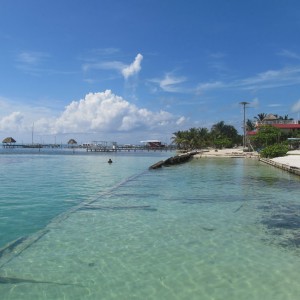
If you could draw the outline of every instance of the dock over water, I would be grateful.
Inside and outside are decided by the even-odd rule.
[[[88,152],[125,152],[123,151],[129,152],[134,151],[132,152],[141,151],[175,151],[176,147],[173,145],[154,147],[150,147],[146,145],[129,145],[131,146],[125,145],[108,145],[104,143],[100,144],[90,144],[76,145],[54,144],[19,144],[13,143],[15,144],[2,144],[2,147],[8,149],[21,148],[26,149],[24,148],[39,149],[45,148],[50,149],[74,149],[72,150],[78,149],[85,150]]]
[[[89,152],[113,152],[128,151],[126,152],[137,151],[175,151],[176,147],[172,145],[166,146],[149,147],[148,145],[129,145],[131,146],[125,145],[116,145],[110,146],[103,144],[92,144],[86,146],[86,151]]]

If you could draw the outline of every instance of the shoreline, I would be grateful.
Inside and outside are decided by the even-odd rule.
[[[300,150],[295,150],[291,151],[288,151],[286,156],[281,157],[277,157],[272,159],[271,160],[277,163],[283,164],[287,165],[291,167],[295,167],[300,168]]]
[[[216,149],[205,150],[193,156],[196,158],[201,158],[218,157],[241,158],[258,158],[259,156],[260,155],[256,152],[243,152],[243,149],[241,148],[227,148],[223,149],[219,149],[215,150]]]
[[[295,150],[291,151],[288,151],[288,152],[286,156],[278,157],[271,159],[261,158],[260,161],[271,165],[275,167],[289,172],[296,175],[300,176],[300,150]]]
[[[300,176],[300,150],[296,150],[288,151],[286,156],[278,157],[270,159],[266,158],[260,158],[258,152],[243,152],[243,148],[230,148],[218,150],[212,149],[204,151],[195,155],[194,158],[227,158],[256,158],[260,161],[289,172]]]

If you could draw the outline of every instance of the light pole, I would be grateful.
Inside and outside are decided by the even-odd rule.
[[[33,142],[34,128],[34,123],[33,121],[32,130],[32,144],[33,146]]]
[[[244,151],[246,144],[246,117],[245,113],[246,109],[246,105],[250,103],[246,102],[240,102],[241,105],[243,105],[243,151]]]

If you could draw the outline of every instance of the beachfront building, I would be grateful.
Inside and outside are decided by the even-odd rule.
[[[260,129],[265,126],[271,126],[276,128],[280,130],[281,134],[281,141],[285,141],[287,140],[291,148],[296,149],[300,146],[299,142],[300,134],[300,120],[295,120],[286,116],[284,118],[271,114],[267,114],[262,120],[258,120],[255,124],[255,130],[247,132],[247,144],[249,144],[250,146],[251,138],[252,137],[256,136]],[[279,142],[279,135],[278,140]]]
[[[163,148],[167,145],[163,144],[160,140],[147,140],[145,141],[141,141],[141,143],[143,143],[147,148],[154,149],[158,149]]]
[[[279,117],[276,115],[272,114],[268,114],[262,121],[256,121],[255,126],[256,130],[247,132],[247,136],[251,136],[255,135],[261,126],[272,126],[277,128],[281,130],[281,132],[295,136],[300,135],[300,121],[285,117],[286,118]]]

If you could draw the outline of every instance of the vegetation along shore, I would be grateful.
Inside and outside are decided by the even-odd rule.
[[[178,131],[174,133],[173,140],[179,150],[184,151],[200,151],[194,158],[213,157],[233,157],[256,158],[261,158],[265,162],[269,161],[274,163],[275,166],[287,170],[291,169],[292,173],[298,174],[297,169],[300,168],[300,138],[300,121],[284,115],[284,117],[272,114],[260,113],[252,120],[248,119],[244,124],[245,132],[245,136],[239,135],[237,130],[232,126],[227,124],[223,121],[214,124],[210,131],[206,128],[194,128],[184,131]],[[239,146],[243,143],[243,147]]]

